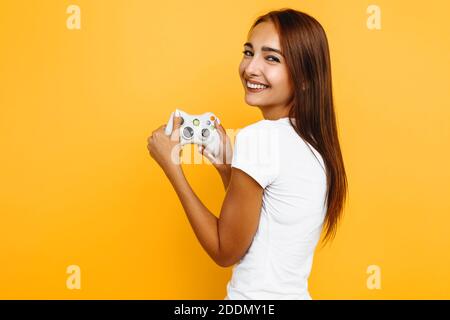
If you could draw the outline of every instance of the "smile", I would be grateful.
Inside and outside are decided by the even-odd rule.
[[[249,92],[260,92],[268,88],[270,87],[266,85],[252,83],[248,81],[246,81],[246,87]]]

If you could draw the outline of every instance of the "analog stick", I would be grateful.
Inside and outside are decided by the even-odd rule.
[[[191,139],[194,134],[194,130],[190,127],[185,127],[183,130],[183,134],[185,138],[190,139]]]
[[[210,134],[210,131],[208,129],[204,128],[203,130],[202,128],[202,137],[204,138],[208,138]]]

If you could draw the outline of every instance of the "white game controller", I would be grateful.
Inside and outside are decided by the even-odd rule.
[[[173,130],[173,120],[174,116],[181,116],[181,122],[179,134],[180,138],[180,145],[191,144],[196,144],[203,147],[215,157],[219,155],[220,147],[220,136],[214,124],[215,119],[220,125],[220,120],[211,112],[204,113],[200,115],[191,115],[176,108],[176,111],[172,113],[165,129],[165,134],[170,135]]]

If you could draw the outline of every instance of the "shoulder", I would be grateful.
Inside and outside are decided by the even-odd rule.
[[[263,152],[269,149],[274,149],[274,147],[278,146],[279,134],[277,128],[272,125],[268,121],[262,120],[246,126],[240,129],[235,136],[234,144],[240,154],[245,151],[253,154],[259,152]]]
[[[298,166],[306,167],[310,163],[313,167],[318,163],[323,171],[325,167],[321,154],[311,145],[301,137],[287,119],[282,119],[277,121],[263,120],[253,123],[239,130],[235,136],[235,145],[238,144],[241,150],[246,149],[249,154],[254,154],[258,152],[261,156],[265,154],[265,158],[275,163],[281,162],[280,156],[289,159],[299,159]],[[294,123],[296,119],[292,119]]]
[[[253,178],[264,188],[273,181],[279,172],[279,151],[280,146],[277,132],[272,130],[273,126],[266,121],[262,120],[242,128],[235,137],[233,156],[231,166],[240,169],[245,172]]]
[[[252,123],[242,128],[238,131],[238,135],[240,133],[242,133],[242,135],[245,135],[246,133],[253,132],[262,128],[267,128],[268,126],[267,122],[265,120],[261,120],[254,123]]]
[[[263,119],[257,122],[248,125],[240,129],[235,136],[236,138],[240,137],[240,140],[249,139],[255,140],[256,139],[264,141],[267,141],[267,138],[271,136],[275,136],[274,133],[279,129],[271,122]]]

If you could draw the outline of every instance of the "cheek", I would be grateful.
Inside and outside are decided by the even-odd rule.
[[[292,87],[289,77],[288,79],[288,75],[282,72],[274,72],[269,79],[269,80],[271,84],[274,89],[274,93],[275,93],[281,97],[282,96],[290,96],[292,93]]]
[[[270,70],[270,71],[267,75],[268,80],[271,84],[274,87],[283,88],[287,88],[289,85],[289,81],[287,77],[282,71],[278,70]]]
[[[284,88],[290,90],[291,86],[291,83],[289,73],[285,65],[280,65],[279,68],[278,67],[276,71],[275,69],[274,77],[276,80],[276,82]]]
[[[242,59],[239,65],[239,68],[238,69],[240,77],[242,78],[243,76],[244,71],[246,67],[246,62],[243,60]]]

